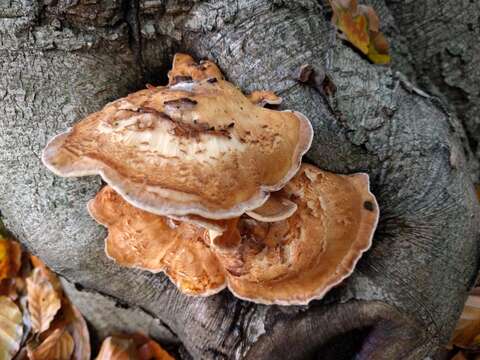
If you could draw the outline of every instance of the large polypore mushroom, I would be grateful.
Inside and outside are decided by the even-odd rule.
[[[290,217],[274,222],[261,222],[246,215],[226,221],[223,233],[208,230],[192,224],[173,222],[167,218],[136,209],[125,201],[109,187],[104,188],[88,206],[95,219],[109,228],[109,233],[106,243],[107,254],[121,264],[155,271],[164,270],[184,293],[196,295],[209,295],[223,288],[226,284],[235,295],[243,299],[266,304],[307,304],[310,300],[321,298],[331,288],[339,283],[353,272],[356,262],[370,246],[379,215],[378,205],[369,190],[367,174],[344,176],[322,171],[313,166],[303,165],[298,174],[274,197],[295,203],[296,210]]]
[[[211,219],[224,219],[239,216],[245,212],[259,207],[268,199],[270,192],[279,190],[294,176],[300,165],[302,156],[310,146],[313,134],[310,122],[298,112],[266,109],[256,104],[277,103],[281,100],[267,92],[257,92],[248,98],[232,84],[224,80],[218,68],[210,62],[197,65],[187,55],[177,55],[173,68],[169,75],[170,83],[167,87],[150,87],[108,104],[100,111],[89,116],[78,123],[70,130],[57,136],[49,142],[43,153],[42,160],[49,169],[61,176],[99,175],[134,206],[159,215],[197,215]]]

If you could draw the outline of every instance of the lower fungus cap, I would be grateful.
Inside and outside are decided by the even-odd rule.
[[[121,265],[138,268],[154,272],[165,272],[171,280],[184,294],[205,296],[213,294],[221,290],[225,287],[224,271],[213,252],[209,248],[207,237],[208,231],[201,227],[183,222],[178,222],[169,218],[152,214],[132,206],[110,187],[106,185],[88,205],[88,210],[95,220],[108,228],[109,233],[105,241],[105,251],[107,255]]]
[[[89,204],[90,213],[98,222],[108,227],[109,234],[106,240],[106,253],[122,265],[140,268],[155,272],[164,270],[182,292],[192,295],[211,295],[227,286],[239,298],[263,304],[304,305],[314,299],[320,299],[332,288],[351,274],[363,253],[370,247],[379,216],[379,209],[375,198],[369,191],[368,174],[338,175],[327,172],[310,165],[302,165],[299,172],[282,190],[275,194],[277,198],[292,201],[296,206],[296,211],[290,216],[279,221],[269,222],[258,221],[246,215],[224,221],[222,230],[218,231],[174,220],[138,209],[129,204],[111,188],[107,186]]]
[[[49,169],[60,176],[101,175],[104,180],[134,206],[159,215],[197,215],[211,219],[225,219],[239,216],[245,212],[259,207],[266,201],[271,191],[279,190],[297,171],[303,155],[310,146],[313,135],[311,124],[302,114],[292,111],[279,111],[263,108],[253,103],[261,98],[268,102],[279,101],[269,93],[253,97],[251,102],[235,85],[221,79],[212,82],[199,68],[192,69],[192,65],[183,65],[182,72],[175,68],[187,60],[178,60],[171,72],[172,79],[179,73],[192,73],[193,81],[178,83],[164,87],[150,87],[108,104],[100,111],[91,115],[77,123],[71,130],[57,136],[48,143],[42,154],[42,160]]]

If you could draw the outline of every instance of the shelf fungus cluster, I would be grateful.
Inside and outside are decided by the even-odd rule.
[[[225,79],[217,66],[208,60],[197,64],[189,55],[177,54],[168,76],[169,84],[163,87],[149,87],[106,105],[102,110],[85,118],[68,131],[53,138],[44,150],[42,160],[49,169],[60,176],[100,175],[107,184],[88,205],[89,212],[96,221],[108,228],[105,250],[108,256],[122,265],[157,272],[164,271],[182,292],[191,295],[208,296],[228,287],[237,297],[264,304],[305,304],[319,298],[353,272],[356,262],[370,246],[380,212],[375,197],[370,193],[367,174],[336,175],[302,163],[302,158],[310,146],[314,132],[307,118],[296,111],[281,111],[263,107],[277,105],[282,100],[270,91],[257,91],[247,96]]]

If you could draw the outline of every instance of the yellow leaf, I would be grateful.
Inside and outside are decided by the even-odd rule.
[[[69,333],[64,329],[57,329],[49,335],[40,345],[33,349],[29,344],[27,347],[28,356],[30,360],[69,360],[73,352],[74,347],[74,343],[73,339]]]
[[[23,331],[22,322],[22,314],[16,304],[7,297],[5,296],[0,296],[0,360],[5,360],[10,359],[17,353],[19,349]]]
[[[51,322],[61,306],[61,303],[59,295],[40,268],[35,268],[33,271],[31,276],[26,279],[27,283],[28,307],[30,314],[33,333],[40,333],[48,329]]]
[[[385,37],[381,32],[375,33],[371,32],[370,37],[371,39],[367,56],[373,63],[378,64],[386,64],[390,62],[389,50],[389,46],[388,42]]]

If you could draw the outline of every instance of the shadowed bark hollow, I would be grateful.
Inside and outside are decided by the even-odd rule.
[[[70,294],[94,325],[99,321],[115,323],[116,305],[135,308],[130,312],[120,309],[122,319],[143,316],[156,321],[154,334],[158,339],[179,345],[178,357],[201,359],[350,359],[419,359],[433,354],[447,341],[478,271],[479,211],[464,151],[470,151],[461,126],[442,101],[414,87],[405,78],[419,76],[407,39],[395,22],[399,1],[387,8],[383,0],[373,1],[392,43],[396,69],[371,64],[338,37],[329,21],[330,13],[324,2],[306,0],[138,1],[103,0],[12,1],[0,3],[0,108],[0,210],[9,229],[30,249],[65,279]],[[316,138],[306,160],[322,168],[341,173],[368,171],[381,209],[381,218],[372,249],[362,258],[353,276],[322,299],[307,306],[262,306],[236,299],[226,291],[206,299],[182,296],[164,275],[121,268],[106,258],[102,247],[106,232],[89,217],[85,205],[102,186],[99,177],[61,179],[44,169],[38,157],[49,138],[110,101],[142,87],[147,83],[162,84],[175,51],[181,51],[216,61],[229,79],[244,90],[273,89],[285,100],[283,107],[302,111],[313,123]],[[335,94],[323,95],[320,84],[302,85],[293,76],[302,64],[309,64],[318,72],[325,71],[336,86]],[[112,315],[108,320],[88,303],[100,297],[105,299],[94,304]],[[423,27],[421,20],[411,26]]]

